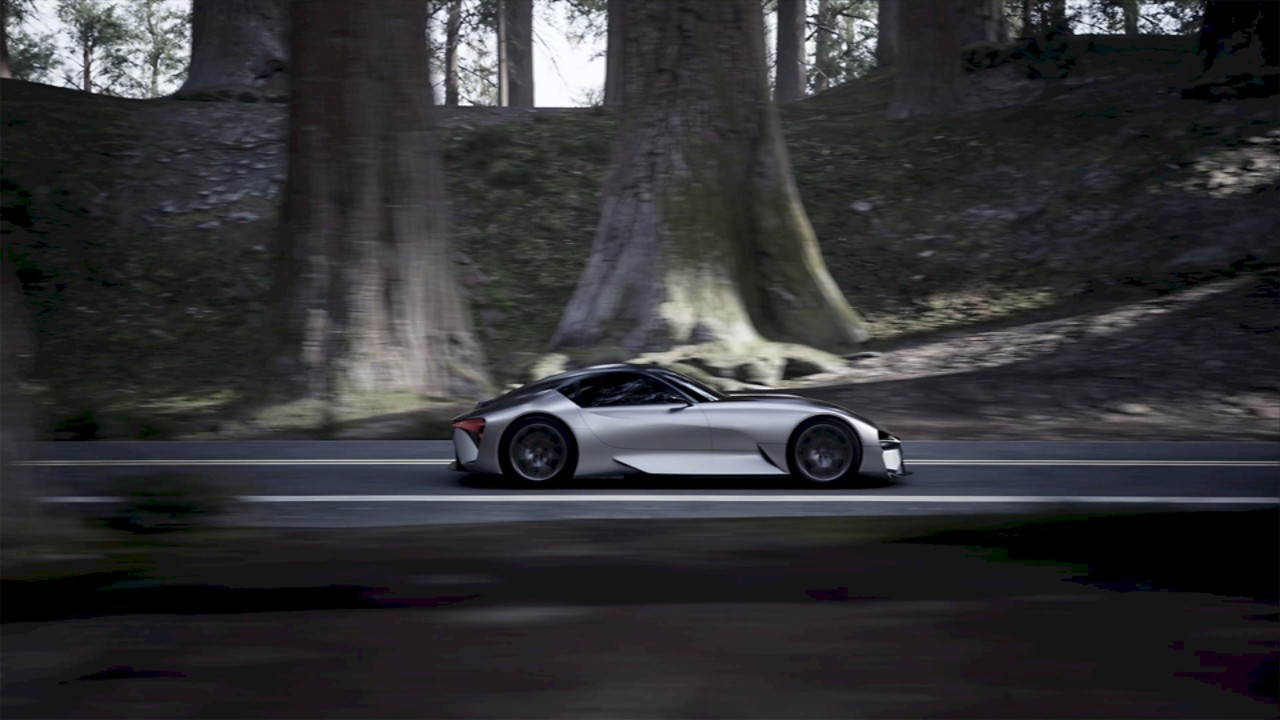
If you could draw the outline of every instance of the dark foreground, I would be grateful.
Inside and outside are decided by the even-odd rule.
[[[1062,518],[1028,523],[996,518],[852,518],[716,521],[599,521],[334,531],[208,531],[129,537],[111,556],[127,562],[133,575],[83,575],[55,580],[5,582],[2,612],[2,717],[769,717],[1276,717],[1279,512],[1270,510]]]

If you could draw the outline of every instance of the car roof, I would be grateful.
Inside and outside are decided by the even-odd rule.
[[[539,379],[530,384],[573,379],[609,372],[624,371],[634,371],[644,373],[655,370],[662,370],[658,365],[644,365],[628,363],[610,363],[569,370]]]

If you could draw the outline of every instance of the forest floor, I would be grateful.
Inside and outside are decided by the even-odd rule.
[[[874,338],[837,371],[780,384],[788,390],[834,399],[884,422],[906,437],[1280,438],[1280,293],[1280,105],[1275,98],[1196,100],[1180,96],[1198,67],[1189,39],[1080,37],[1044,56],[1003,56],[966,74],[966,112],[949,118],[885,119],[893,74],[881,72],[782,108],[783,123],[798,186],[834,278],[868,324]],[[4,80],[3,126],[4,242],[30,300],[39,349],[27,388],[44,408],[46,438],[226,437],[268,432],[227,417],[260,372],[276,210],[284,174],[285,110],[282,105],[122,100]],[[449,191],[453,249],[496,383],[522,381],[542,353],[587,258],[617,117],[604,109],[455,108],[438,111]],[[446,403],[426,413],[385,412],[337,432],[355,436],[440,437],[457,405]]]
[[[188,717],[582,717],[980,717],[991,718],[1180,717],[1273,718],[1277,703],[1276,625],[1277,511],[1261,511],[1094,515],[1051,519],[1007,516],[669,521],[605,521],[309,531],[201,530],[116,540],[115,557],[128,560],[120,572],[33,580],[7,574],[0,638],[0,714],[7,718]]]

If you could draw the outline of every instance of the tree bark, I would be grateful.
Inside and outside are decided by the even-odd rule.
[[[902,118],[919,115],[946,115],[960,107],[960,83],[962,70],[959,47],[955,0],[916,0],[898,3],[898,25],[901,29],[897,77],[894,95],[889,108],[889,117]]]
[[[532,0],[499,0],[500,30],[500,72],[504,77],[500,78],[500,87],[505,87],[505,101],[499,104],[515,107],[534,107],[534,72]]]
[[[0,78],[12,78],[12,72],[9,61],[9,55],[7,35],[8,0],[0,0]]]
[[[456,283],[447,240],[442,162],[432,129],[425,3],[396,0],[294,0],[288,167],[275,286],[273,334],[279,341],[277,356],[283,399],[304,399],[319,405],[327,422],[356,409],[417,403],[431,397],[470,396],[488,387],[481,353],[475,340],[466,303]]]
[[[604,106],[618,106],[623,104],[623,73],[624,67],[623,52],[624,44],[623,29],[625,0],[607,0],[607,29],[606,74],[603,102]]]
[[[1244,61],[1235,63],[1245,70],[1280,64],[1280,43],[1276,42],[1280,34],[1280,4],[1272,0],[1208,0],[1205,6],[1198,42],[1200,52],[1204,54],[1204,69],[1208,73],[1222,57],[1231,57]]]
[[[795,187],[775,105],[770,101],[760,0],[664,0],[626,3],[626,103],[604,188],[601,214],[588,263],[551,343],[556,348],[612,346],[636,352],[710,341],[753,343],[763,338],[797,342],[830,349],[848,348],[866,338],[866,331],[829,274]]]
[[[1067,16],[1066,0],[1050,0],[1048,22],[1044,29],[1047,31],[1065,31],[1069,29],[1068,25]]]
[[[986,45],[1007,43],[1009,38],[1007,24],[1005,18],[1005,0],[958,0],[960,46],[964,46],[982,44]]]
[[[829,0],[818,0],[816,18],[817,26],[814,33],[815,43],[815,58],[814,91],[819,92],[825,91],[830,85],[834,74],[833,51],[833,37],[832,26],[834,19]]]
[[[83,66],[82,83],[82,89],[86,92],[92,92],[92,74],[93,52],[92,47],[86,44],[82,48],[82,62]]]
[[[460,79],[459,77],[460,67],[459,50],[461,31],[462,0],[449,0],[447,9],[445,59],[445,92],[444,105],[449,106],[457,106],[459,102]]]
[[[1021,37],[1027,38],[1035,34],[1033,11],[1035,0],[1023,0],[1022,11],[1022,20]]]
[[[192,0],[192,56],[187,79],[174,97],[185,99],[282,102],[286,100],[289,86],[288,21],[288,0]]]
[[[777,68],[775,98],[779,101],[788,101],[802,98],[805,94],[805,0],[778,0],[777,11],[776,54]]]
[[[888,67],[893,65],[897,62],[899,33],[899,10],[900,0],[880,0],[878,4],[877,17],[877,42],[875,52],[875,56],[877,67]],[[906,0],[910,3],[918,0]]]
[[[1122,7],[1124,26],[1124,33],[1127,35],[1135,35],[1139,34],[1139,25],[1140,13],[1139,0],[1122,0]]]

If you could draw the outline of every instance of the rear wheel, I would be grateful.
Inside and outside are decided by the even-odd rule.
[[[518,420],[506,431],[499,453],[502,470],[507,477],[530,483],[551,483],[569,479],[573,476],[577,462],[577,452],[576,443],[568,427],[556,419],[545,416],[535,416]]]
[[[814,418],[803,423],[796,429],[788,443],[788,463],[791,474],[797,479],[808,483],[826,485],[845,481],[856,476],[861,463],[861,448],[853,431],[841,422],[826,418]]]

